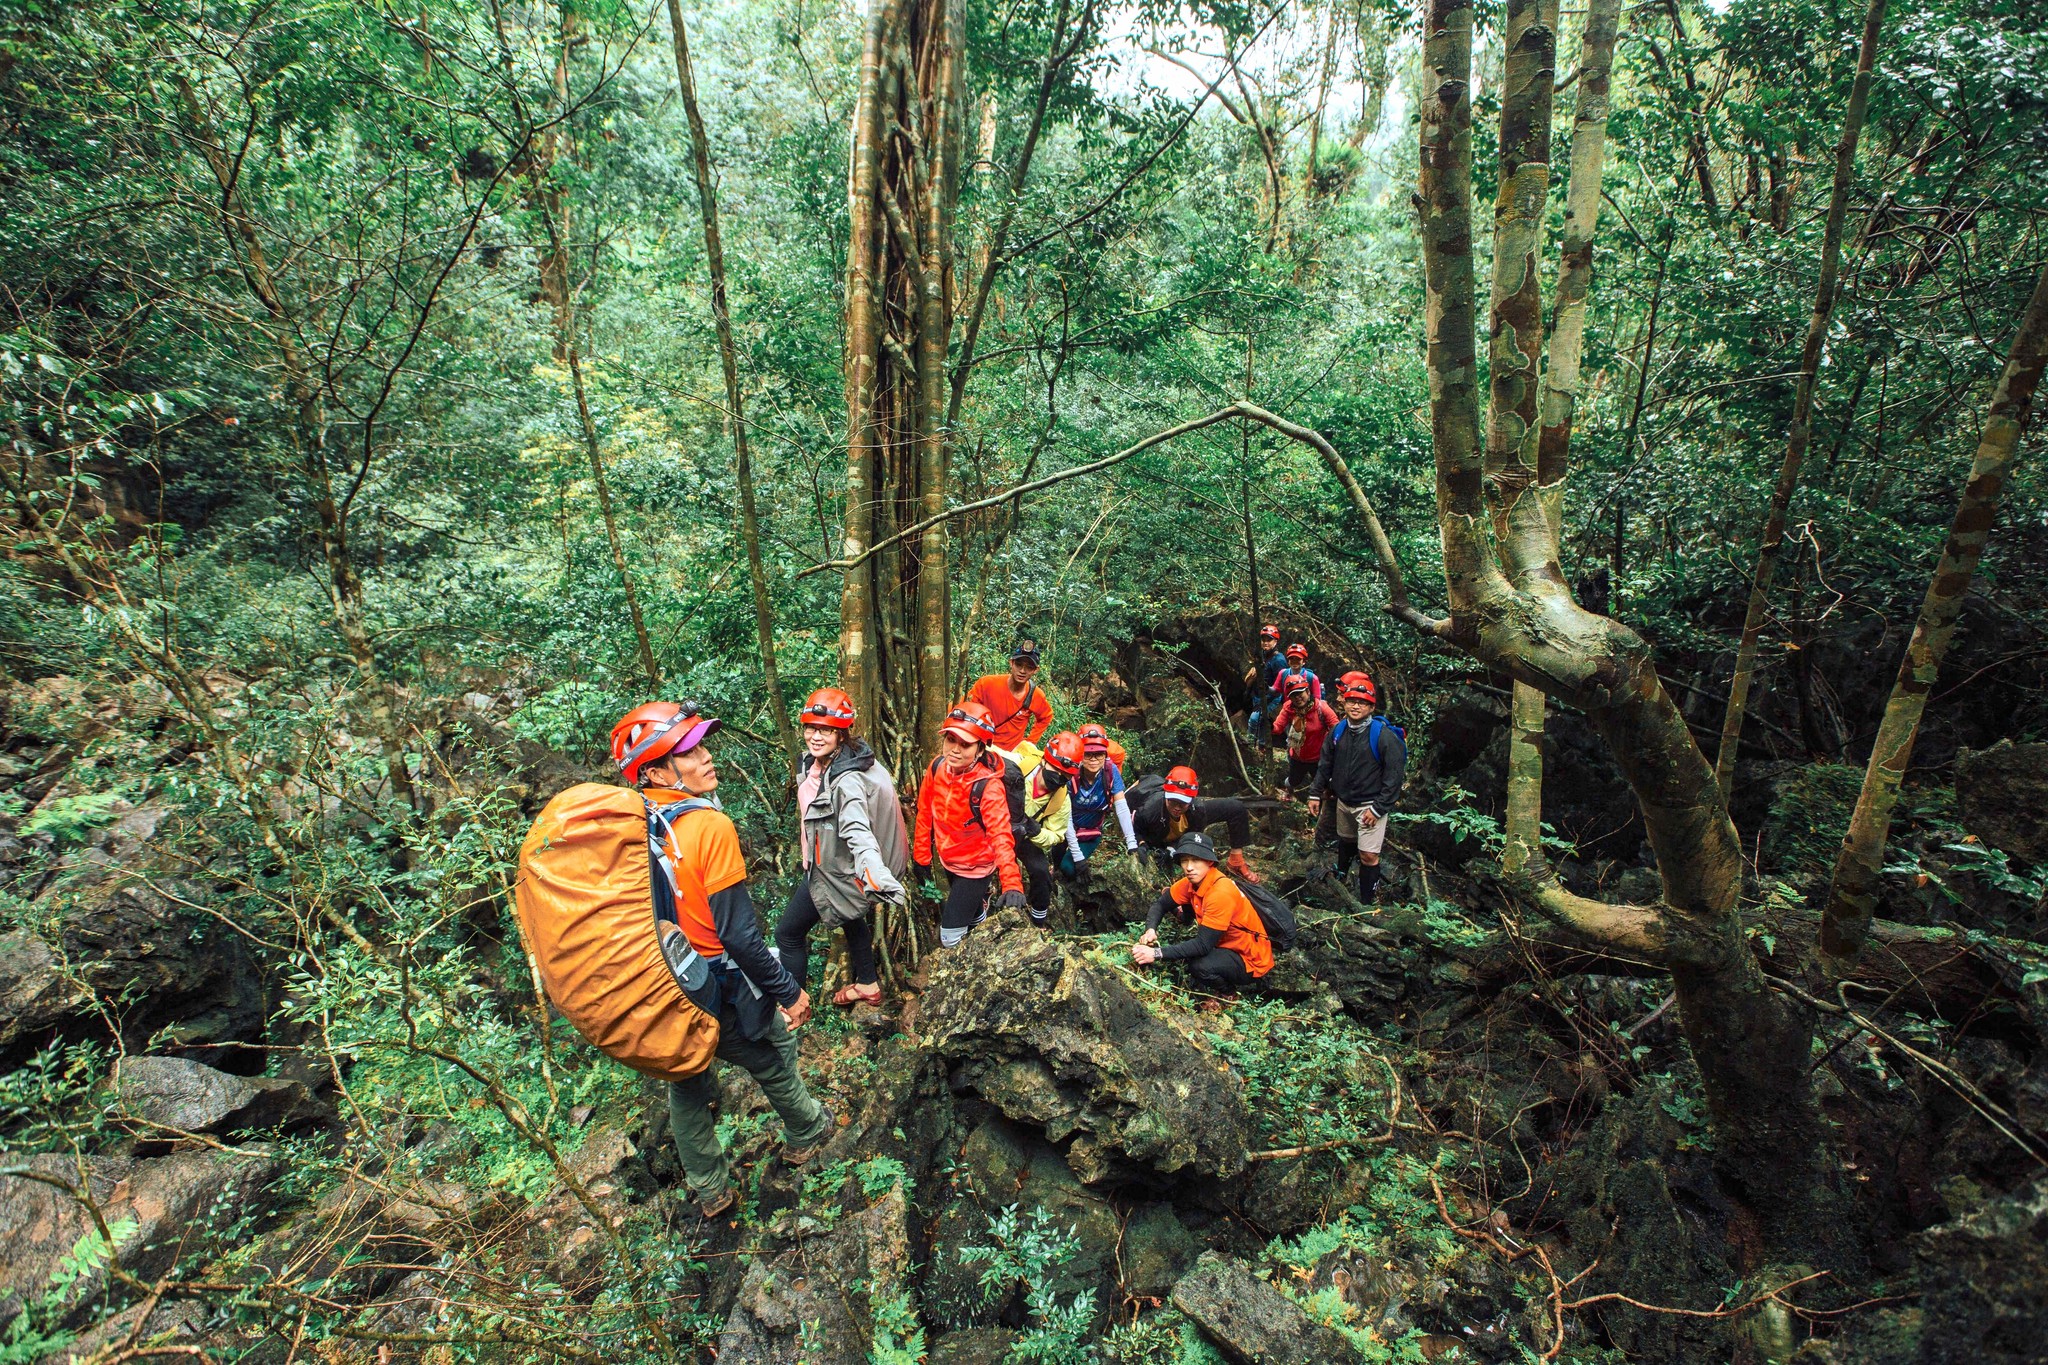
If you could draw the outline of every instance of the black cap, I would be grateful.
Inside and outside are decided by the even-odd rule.
[[[1034,638],[1020,636],[1014,643],[1010,656],[1012,662],[1025,660],[1038,665],[1041,661],[1040,652]]]
[[[1220,857],[1214,845],[1205,833],[1197,831],[1184,835],[1174,847],[1173,854],[1176,858],[1193,857],[1205,860],[1213,864],[1220,862]]]

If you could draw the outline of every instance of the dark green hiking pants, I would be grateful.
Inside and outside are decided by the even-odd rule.
[[[716,1059],[701,1075],[669,1084],[670,1124],[692,1198],[701,1204],[717,1197],[729,1184],[729,1165],[717,1134],[718,1062],[740,1065],[754,1078],[783,1122],[785,1143],[802,1147],[820,1140],[830,1127],[830,1115],[810,1093],[799,1074],[797,1043],[778,1011],[771,1014],[768,1032],[759,1040],[745,1039],[729,1011],[723,1019]]]

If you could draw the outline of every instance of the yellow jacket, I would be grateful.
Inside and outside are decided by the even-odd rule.
[[[1043,752],[1034,744],[1026,740],[1011,750],[994,750],[998,754],[1014,760],[1025,777],[1025,815],[1039,824],[1037,832],[1029,837],[1037,848],[1048,851],[1066,839],[1071,822],[1071,807],[1066,786],[1047,792],[1040,781]]]

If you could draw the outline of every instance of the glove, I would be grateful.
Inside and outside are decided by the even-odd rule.
[[[999,909],[1025,909],[1027,905],[1027,899],[1024,893],[1020,891],[1004,891],[998,901]]]
[[[925,890],[928,886],[931,874],[930,864],[913,862],[909,869],[909,875],[912,882],[919,891]]]
[[[1021,833],[1026,840],[1035,839],[1042,829],[1042,823],[1033,817],[1026,817],[1022,824]]]
[[[1090,881],[1090,861],[1084,860],[1073,864],[1072,881],[1077,888],[1086,887]]]

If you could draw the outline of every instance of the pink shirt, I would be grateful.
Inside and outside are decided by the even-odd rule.
[[[805,768],[803,776],[798,781],[796,791],[799,816],[799,830],[801,835],[802,823],[810,805],[819,793],[823,782],[822,765],[814,761]],[[808,868],[813,862],[813,851],[809,843],[800,838],[803,865]]]

